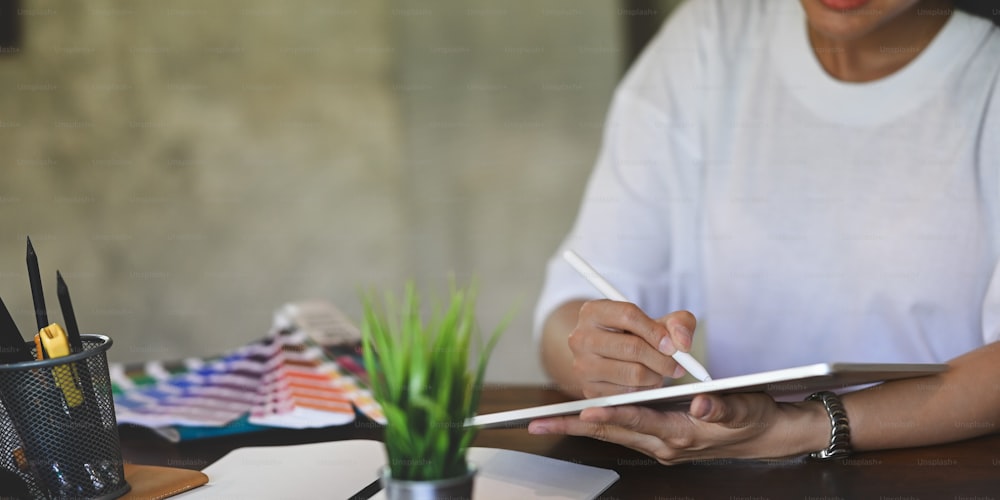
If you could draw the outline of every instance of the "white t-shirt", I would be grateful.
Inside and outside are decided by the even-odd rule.
[[[558,305],[573,298],[598,298],[600,294],[558,257],[564,247],[574,249],[653,318],[681,308],[693,311],[705,328],[709,369],[715,378],[826,361],[883,362],[942,362],[1000,337],[1000,182],[1000,31],[988,21],[956,11],[935,39],[916,59],[893,75],[870,83],[847,83],[833,79],[822,69],[808,40],[804,13],[798,1],[691,0],[679,8],[625,77],[615,94],[601,150],[573,229],[550,262],[535,317],[536,338],[544,319]]]

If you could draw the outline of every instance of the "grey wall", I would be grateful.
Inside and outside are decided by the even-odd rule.
[[[240,0],[205,2],[195,0],[52,2],[24,0],[20,10],[25,39],[18,53],[0,55],[0,293],[24,333],[35,327],[24,262],[24,237],[30,235],[39,253],[50,305],[55,309],[55,269],[60,269],[69,282],[83,330],[106,332],[116,340],[110,356],[117,361],[208,355],[233,348],[266,334],[273,310],[285,302],[307,298],[327,298],[357,319],[360,287],[398,289],[411,277],[427,289],[442,289],[450,276],[480,282],[483,326],[492,326],[515,305],[519,311],[491,363],[489,378],[497,382],[537,382],[543,380],[530,339],[530,320],[544,261],[568,228],[599,142],[601,121],[623,65],[620,31],[623,13],[614,2],[560,0],[500,2],[370,0],[349,2]]]

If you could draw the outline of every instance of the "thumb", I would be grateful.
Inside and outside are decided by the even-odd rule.
[[[693,314],[688,311],[681,310],[673,312],[665,316],[660,320],[667,330],[672,349],[664,345],[666,338],[661,343],[660,350],[666,354],[672,354],[674,349],[686,352],[690,351],[693,337],[693,332],[697,326],[697,321]]]
[[[692,401],[689,410],[689,414],[693,417],[704,422],[726,425],[737,423],[743,412],[737,410],[728,405],[726,399],[717,395],[705,394],[701,394],[696,396]]]

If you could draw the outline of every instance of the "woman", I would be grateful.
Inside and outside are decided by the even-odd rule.
[[[602,149],[573,229],[565,241],[636,303],[602,300],[568,265],[553,257],[535,316],[544,366],[569,394],[590,397],[654,387],[684,372],[668,354],[689,350],[697,318],[704,320],[709,371],[716,378],[827,361],[880,362],[947,362],[950,370],[936,377],[886,383],[878,387],[799,403],[777,403],[765,394],[696,396],[686,414],[635,407],[589,409],[578,416],[534,421],[528,431],[589,436],[635,448],[666,464],[721,457],[765,458],[826,451],[864,450],[925,445],[994,432],[1000,422],[1000,148],[1000,31],[988,21],[956,10],[947,0],[804,0],[796,2],[692,0],[682,5],[623,80],[612,103]],[[846,414],[850,428],[831,443],[831,421]]]

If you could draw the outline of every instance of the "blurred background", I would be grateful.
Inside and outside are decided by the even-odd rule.
[[[422,290],[443,290],[452,275],[461,283],[479,280],[482,324],[488,330],[513,308],[518,311],[489,366],[488,379],[496,383],[544,382],[531,337],[531,318],[546,260],[569,228],[599,145],[603,118],[614,87],[639,48],[677,2],[668,0],[595,0],[437,1],[367,0],[89,1],[0,0],[0,294],[25,335],[35,328],[25,263],[25,237],[30,236],[38,253],[52,320],[61,321],[55,295],[56,269],[68,280],[81,330],[113,336],[112,362],[213,355],[265,336],[275,308],[302,299],[328,299],[357,322],[361,289],[398,290],[412,278]]]

